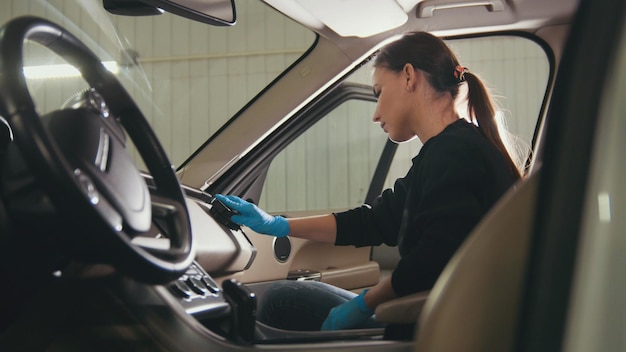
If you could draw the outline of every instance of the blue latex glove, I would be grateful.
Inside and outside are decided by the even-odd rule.
[[[362,291],[360,295],[351,300],[332,309],[331,310],[322,325],[321,330],[337,330],[348,329],[356,327],[361,323],[364,322],[374,314],[374,311],[365,304],[364,297],[368,289]]]
[[[259,208],[254,204],[246,201],[236,196],[216,194],[215,197],[230,208],[240,213],[232,216],[230,220],[240,225],[244,225],[259,233],[279,237],[284,237],[288,235],[290,231],[289,225],[286,219],[281,216],[271,216]]]

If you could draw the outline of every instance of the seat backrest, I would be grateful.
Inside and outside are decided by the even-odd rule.
[[[457,352],[462,351],[509,351],[513,349],[517,318],[533,220],[539,171],[536,171],[511,189],[503,197],[477,226],[446,267],[436,283],[421,313],[416,334],[415,351]]]

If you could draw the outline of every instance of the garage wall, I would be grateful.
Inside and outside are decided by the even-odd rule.
[[[41,1],[1,0],[0,5],[0,24],[19,14],[34,13],[58,23],[73,33],[85,31],[99,40],[93,42],[84,36],[78,36],[104,61],[110,60],[132,64],[133,60],[141,62],[143,71],[133,66],[123,68],[124,74],[121,79],[147,116],[174,164],[179,165],[212,134],[270,82],[309,48],[315,39],[312,33],[302,28],[296,28],[291,21],[271,11],[257,1],[237,2],[237,25],[230,27],[214,27],[166,14],[154,17],[132,17],[114,16],[112,24],[108,17],[99,16],[96,7],[101,7],[101,0],[59,0]],[[70,79],[65,79],[29,82],[39,110],[43,113],[59,107],[67,98],[85,86],[80,78]],[[39,65],[65,62],[59,59],[50,60],[50,51],[32,47],[27,49],[26,65]],[[119,28],[126,37],[116,37],[115,28]]]
[[[229,28],[208,26],[165,15],[139,18],[116,17],[111,24],[107,17],[98,18],[95,9],[102,1],[78,1],[79,7],[69,0],[34,1],[2,0],[0,4],[0,24],[17,15],[35,12],[56,22],[77,34],[81,28],[99,39],[86,43],[104,60],[111,60],[129,64],[124,70],[124,83],[151,122],[174,164],[178,165],[248,101],[306,50],[315,39],[310,32],[294,26],[287,20],[268,11],[257,1],[238,1],[238,25]],[[499,102],[510,130],[524,141],[530,143],[546,83],[548,68],[547,60],[537,45],[529,41],[492,38],[469,42],[454,42],[450,45],[459,56],[461,63],[484,78],[495,94],[502,97]],[[306,210],[309,204],[331,208],[358,205],[368,187],[357,184],[354,177],[339,179],[334,171],[342,158],[308,161],[305,147],[299,147],[287,157],[276,159],[275,168],[286,171],[271,179],[272,191],[264,194],[264,202],[277,205],[275,210],[285,206],[290,210]],[[69,96],[87,86],[79,79],[60,79],[43,82],[31,81],[29,86],[36,97],[38,109],[43,113],[59,107]],[[386,186],[391,186],[393,179],[404,174],[420,147],[419,141],[401,145]],[[27,65],[38,65],[63,61],[50,59],[49,51],[27,47]],[[350,140],[360,137],[349,129],[333,129],[332,141],[342,138]],[[302,174],[305,169],[290,167],[289,160],[307,164],[315,163],[315,176]],[[319,191],[330,183],[337,190],[350,190],[347,204],[341,192]],[[362,69],[352,80],[370,83],[370,72]],[[372,151],[368,165],[372,170],[379,153]],[[116,37],[114,27],[121,28],[128,37]],[[134,60],[142,62],[143,71],[132,65]],[[359,173],[360,182],[366,183],[368,178]],[[314,139],[320,144],[331,137]],[[363,140],[354,140],[354,145],[361,145]],[[346,136],[337,136],[343,130]]]
[[[370,123],[375,109],[375,102],[346,102],[300,137],[272,162],[259,204],[266,210],[279,213],[290,211],[340,209],[358,206],[364,202],[371,179],[383,147],[386,137],[377,124]],[[520,152],[519,164],[523,165],[528,154],[546,86],[549,68],[545,53],[539,45],[527,39],[518,37],[450,39],[449,44],[457,54],[461,63],[480,76],[492,92],[499,106],[499,116],[513,137],[511,142]],[[392,188],[396,179],[405,175],[422,145],[417,138],[409,142],[400,144],[383,187]],[[364,66],[349,77],[348,81],[371,84],[372,67]]]

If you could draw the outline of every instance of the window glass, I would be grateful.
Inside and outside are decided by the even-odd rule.
[[[236,2],[237,24],[231,27],[211,26],[166,13],[156,16],[135,17],[111,15],[103,9],[101,0],[61,0],[39,1],[3,0],[0,4],[0,24],[20,15],[29,14],[43,17],[61,25],[85,43],[103,62],[116,65],[115,73],[137,103],[150,123],[174,165],[178,166],[248,102],[306,51],[315,41],[314,33],[274,11],[260,1]],[[52,55],[50,50],[30,43],[25,49],[25,66],[46,74],[42,76],[29,75],[29,89],[41,114],[57,109],[70,97],[87,86],[79,75],[63,76],[58,74],[56,64],[66,64],[65,60]]]
[[[348,208],[362,204],[386,139],[386,135],[372,120],[375,103],[362,101],[351,101],[342,105],[301,136],[278,155],[270,167],[260,203],[263,208],[273,212]],[[510,36],[462,39],[447,41],[462,64],[481,77],[494,95],[500,108],[498,115],[524,151],[529,149],[547,85],[549,74],[549,64],[546,54],[541,47],[529,39]],[[416,139],[399,145],[385,183],[385,188],[393,187],[393,182],[398,178],[404,176],[410,167],[412,158],[417,155],[421,146],[420,140]],[[371,85],[371,65],[365,65],[346,79],[351,82]]]
[[[269,170],[260,202],[261,206],[269,211],[289,211],[335,209],[350,207],[362,204],[366,196],[371,178],[387,138],[377,125],[370,122],[375,108],[375,101],[350,100],[343,103],[301,135],[274,159]]]

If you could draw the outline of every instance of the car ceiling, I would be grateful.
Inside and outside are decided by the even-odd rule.
[[[407,21],[394,29],[398,32],[409,30],[424,30],[441,33],[447,35],[477,33],[498,30],[532,30],[543,26],[570,22],[578,4],[578,0],[547,1],[543,0],[487,0],[483,1],[465,0],[386,0],[329,0],[263,0],[268,4],[296,21],[305,25],[322,36],[333,37],[341,36],[331,28],[342,26],[341,22],[351,22],[353,26],[362,26],[354,29],[367,34],[373,23],[381,22],[380,14],[388,12],[395,6],[398,11],[406,11]],[[321,4],[314,7],[307,4],[312,2]]]

